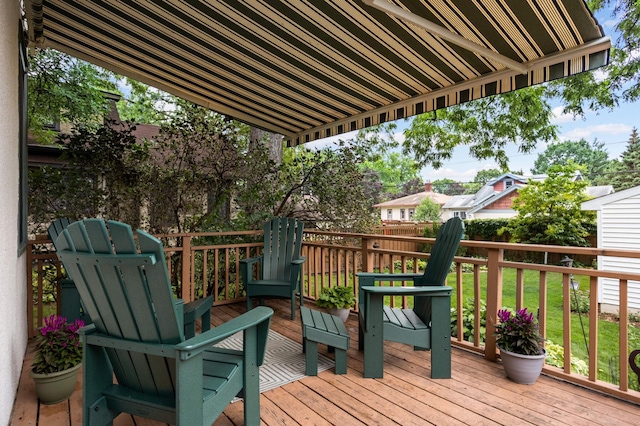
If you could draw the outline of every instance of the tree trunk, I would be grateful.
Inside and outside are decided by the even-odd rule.
[[[261,142],[269,147],[269,158],[277,164],[282,164],[283,148],[283,142],[284,136],[279,134],[270,133],[254,127],[250,127],[250,148]]]

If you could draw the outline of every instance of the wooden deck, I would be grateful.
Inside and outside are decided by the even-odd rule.
[[[640,407],[573,385],[543,375],[534,385],[519,385],[507,380],[500,364],[486,361],[479,355],[453,348],[452,379],[430,380],[429,352],[414,352],[410,346],[385,341],[384,379],[363,379],[363,356],[357,349],[357,320],[353,314],[346,325],[351,334],[351,348],[348,352],[348,375],[335,375],[331,369],[263,393],[261,400],[261,420],[264,425],[391,425],[463,424],[476,425],[524,425],[528,424],[563,425],[623,425],[640,424]],[[24,365],[11,425],[35,425],[52,426],[81,424],[81,383],[69,401],[51,406],[39,406],[33,385],[28,373],[32,354],[29,349]],[[293,321],[289,320],[288,302],[271,300],[266,303],[275,310],[271,326],[273,330],[301,343],[300,315]],[[214,425],[243,425],[242,401],[230,405]],[[212,324],[219,324],[245,311],[244,303],[213,308]],[[157,425],[160,423],[122,415],[113,424],[120,425]],[[332,358],[334,354],[328,354],[325,346],[320,345],[320,352]]]

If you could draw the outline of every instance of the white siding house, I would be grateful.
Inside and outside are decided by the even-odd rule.
[[[597,210],[597,219],[598,235],[597,242],[598,248],[640,250],[640,186],[632,188],[582,203],[582,210]],[[599,278],[599,290],[598,299],[603,312],[617,312],[619,303],[618,281],[610,278]],[[640,259],[609,257],[604,258],[598,257],[598,269],[634,273],[640,273]],[[628,281],[629,308],[640,311],[640,281]]]

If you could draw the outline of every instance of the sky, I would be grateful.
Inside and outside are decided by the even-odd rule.
[[[552,105],[554,114],[552,123],[558,126],[559,141],[584,139],[591,143],[596,139],[604,144],[604,148],[608,153],[610,159],[619,158],[621,153],[626,149],[628,139],[634,127],[640,128],[640,120],[636,119],[640,111],[640,102],[631,104],[626,103],[613,110],[587,111],[584,118],[579,117],[575,119],[570,115],[562,115],[562,104]],[[478,160],[470,157],[466,147],[460,147],[455,150],[451,160],[444,162],[442,167],[437,170],[427,166],[421,170],[420,175],[424,182],[447,178],[462,182],[472,182],[478,171],[486,169],[499,169],[496,162],[491,160]],[[521,171],[526,175],[530,174],[535,161],[540,153],[544,152],[547,146],[543,143],[539,143],[537,147],[528,154],[518,153],[516,145],[509,147],[506,151],[509,157],[509,168],[513,171]],[[611,10],[606,10],[595,15],[605,33],[614,40],[616,36],[613,30],[615,23]],[[397,124],[399,133],[395,139],[402,141],[402,132],[409,124],[404,120],[399,120]],[[323,139],[307,145],[311,146],[326,146],[333,138]],[[354,135],[354,133],[348,133],[338,137],[345,140]]]

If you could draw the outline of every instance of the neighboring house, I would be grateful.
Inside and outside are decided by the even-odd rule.
[[[413,221],[417,206],[426,198],[430,198],[436,203],[442,207],[446,203],[453,197],[435,192],[433,192],[432,183],[428,182],[425,185],[425,191],[385,202],[374,205],[374,208],[380,209],[380,216],[383,223],[387,223],[393,221],[408,222]]]
[[[582,203],[582,210],[595,210],[597,214],[597,247],[601,249],[609,249],[640,250],[640,186],[627,189]],[[598,297],[602,312],[616,313],[619,306],[619,281],[609,278],[599,278]],[[604,270],[633,273],[640,273],[640,259],[609,257],[598,256],[598,270]],[[640,311],[640,281],[630,281],[628,283],[628,305],[630,310]]]
[[[476,194],[453,196],[442,208],[442,221],[455,217],[460,217],[464,219],[483,219],[510,218],[516,216],[517,212],[512,207],[513,201],[519,194],[519,190],[525,187],[530,180],[539,181],[546,179],[547,175],[537,175],[525,176],[512,173],[505,173],[487,182]],[[589,196],[598,197],[614,192],[612,185],[603,186],[587,187],[586,191]],[[577,171],[575,179],[580,181],[583,176]]]

